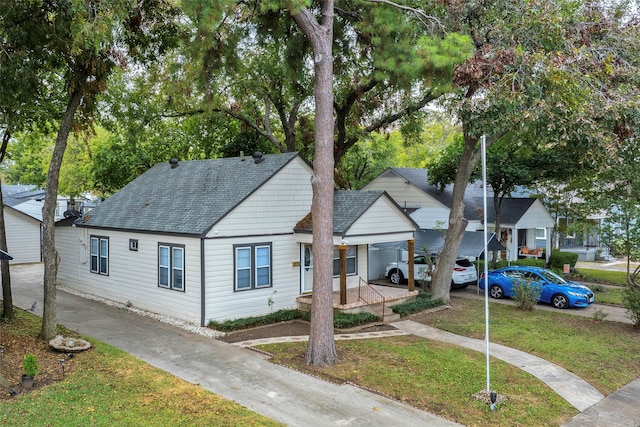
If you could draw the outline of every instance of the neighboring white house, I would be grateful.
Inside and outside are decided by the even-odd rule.
[[[429,184],[427,180],[427,173],[426,169],[408,168],[389,168],[365,186],[363,190],[384,190],[401,206],[422,229],[446,229],[452,202],[453,185],[447,186],[442,192],[438,186]],[[534,198],[512,198],[504,197],[501,207],[501,227],[503,231],[498,239],[508,249],[503,255],[511,261],[523,256],[541,256],[541,249],[549,256],[551,250],[549,237],[553,229],[554,220],[541,202]],[[483,210],[482,187],[477,183],[467,185],[464,201],[464,216],[469,222],[466,231],[479,231],[483,229]],[[491,192],[488,188],[487,214],[488,232],[494,232],[495,214]],[[523,252],[536,252],[540,252],[535,255]]]
[[[13,258],[9,263],[13,264],[42,262],[42,213],[45,191],[34,185],[2,185],[2,190],[4,206],[5,225],[8,251]],[[64,218],[64,212],[71,209],[80,210],[91,200],[85,197],[80,197],[73,200],[63,197],[58,197],[57,200],[55,221]]]
[[[267,314],[274,310],[296,307],[296,297],[310,292],[313,274],[312,239],[309,214],[312,200],[312,168],[298,153],[263,155],[253,156],[157,164],[80,219],[59,221],[56,231],[56,245],[61,258],[57,281],[62,285],[123,303],[130,302],[134,307],[183,319],[205,325],[210,320],[222,320]],[[367,281],[368,245],[372,243],[412,239],[416,225],[384,191],[367,192],[336,192],[334,200],[334,245],[346,245],[347,287],[357,286],[360,277]],[[339,289],[339,272],[335,270],[334,289]]]
[[[4,206],[4,215],[7,245],[7,251],[14,258],[9,262],[12,264],[29,263],[42,262],[41,249],[41,221],[13,207]]]

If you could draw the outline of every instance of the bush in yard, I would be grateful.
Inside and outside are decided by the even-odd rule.
[[[393,312],[398,314],[402,317],[405,317],[411,314],[415,313],[431,308],[443,305],[442,299],[431,300],[431,294],[427,292],[419,292],[415,299],[413,300],[398,304],[396,304],[390,307]]]
[[[305,317],[304,313],[296,309],[283,309],[265,316],[241,318],[240,319],[228,320],[223,322],[209,321],[208,327],[220,331],[227,332],[252,328],[259,326],[272,324],[296,319],[300,319]]]
[[[636,286],[628,286],[624,291],[624,302],[627,309],[626,316],[631,319],[636,329],[640,329],[640,287]]]
[[[541,295],[542,289],[539,283],[521,279],[513,280],[513,288],[514,292],[513,299],[517,308],[526,311],[532,311]]]
[[[550,267],[553,268],[562,270],[565,264],[569,264],[571,268],[575,267],[578,257],[577,253],[557,251],[558,250],[553,250],[549,259]]]
[[[334,314],[334,328],[341,329],[346,329],[358,326],[369,323],[377,322],[381,320],[380,317],[375,315],[371,313],[363,312],[358,313],[338,313]]]

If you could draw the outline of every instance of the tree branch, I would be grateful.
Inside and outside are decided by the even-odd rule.
[[[435,17],[427,14],[422,10],[411,7],[404,5],[399,4],[389,0],[365,0],[373,3],[382,3],[396,8],[402,10],[414,13],[420,22],[421,21],[425,26],[429,27],[434,24],[445,34],[445,26]],[[428,21],[432,24],[430,26],[427,21]]]

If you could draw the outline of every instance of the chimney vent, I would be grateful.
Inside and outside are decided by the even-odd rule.
[[[255,152],[254,152],[252,156],[254,160],[254,163],[257,164],[261,163],[264,160],[262,152],[257,151]]]
[[[178,159],[174,158],[171,158],[169,162],[171,166],[171,169],[175,169],[178,165]]]

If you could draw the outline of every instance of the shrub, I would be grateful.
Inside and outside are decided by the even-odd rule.
[[[33,354],[27,354],[24,356],[23,365],[24,373],[29,377],[34,377],[38,374],[39,367],[36,356]]]
[[[341,329],[346,329],[358,326],[369,323],[380,321],[380,317],[368,312],[361,312],[359,313],[336,313],[334,316],[334,328]]]
[[[624,291],[624,302],[627,309],[627,317],[631,319],[636,329],[640,329],[640,287],[636,286],[628,286]]]
[[[539,283],[521,279],[513,280],[513,288],[514,292],[513,299],[517,308],[526,311],[532,311],[541,295],[542,289]]]
[[[565,264],[569,264],[571,268],[575,267],[578,257],[577,253],[557,251],[558,250],[553,250],[551,254],[549,262],[551,268],[556,268],[562,270]]]
[[[288,321],[299,319],[310,321],[310,313],[301,311],[296,309],[284,310],[277,311],[268,315],[256,317],[251,317],[229,320],[222,322],[210,321],[207,326],[218,331],[230,332]],[[346,329],[368,323],[379,321],[380,318],[370,313],[338,313],[334,315],[334,327],[340,329]]]
[[[291,309],[287,310],[280,310],[265,316],[241,318],[222,322],[210,321],[207,326],[220,331],[227,332],[245,329],[287,321],[304,318],[305,317],[304,313],[296,309]]]
[[[398,314],[402,317],[405,317],[411,314],[415,313],[431,308],[443,305],[442,299],[431,300],[431,294],[426,292],[419,292],[415,299],[407,302],[396,304],[390,307],[393,312]]]

